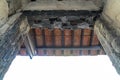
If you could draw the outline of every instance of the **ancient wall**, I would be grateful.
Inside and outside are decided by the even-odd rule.
[[[19,9],[20,10],[30,1],[28,0],[7,0],[7,2],[4,0],[0,0],[0,80],[4,77],[4,75],[8,69],[11,63],[15,57],[18,52],[20,48],[20,43],[16,43],[21,41],[18,40],[20,40],[19,31],[19,27],[17,27],[21,24],[17,23],[15,23],[19,21],[19,18],[21,14],[17,14],[15,13],[19,13]],[[119,43],[120,37],[120,7],[120,1],[118,0],[107,0],[106,5],[103,11],[101,18],[97,21],[96,22],[95,26],[95,30],[100,41],[104,49],[110,58],[118,73],[120,74],[120,41]],[[92,0],[96,5],[101,6],[102,0]],[[12,15],[15,14],[16,14],[17,15]]]
[[[19,20],[19,18],[21,14],[18,14],[11,16],[8,20],[0,29],[0,80],[3,80],[1,79],[5,76],[4,75],[7,71],[11,63],[15,57],[18,52],[19,52],[20,48],[20,34],[19,27],[20,23],[18,22]]]
[[[0,0],[0,80],[2,80],[5,74],[9,68],[10,65],[14,59],[16,55],[20,50],[21,39],[20,34],[20,28],[19,30],[20,23],[20,19],[21,13],[18,11],[24,6],[22,5],[23,1],[19,0]],[[26,1],[26,3],[24,0],[24,4],[25,4],[29,1],[27,0]]]
[[[8,14],[8,5],[6,1],[4,0],[0,0],[0,28],[4,23],[5,25],[6,20],[7,22]]]
[[[9,15],[13,14],[21,10],[22,6],[23,7],[31,1],[29,0],[7,0],[8,5],[9,9]]]
[[[101,19],[96,22],[95,26],[95,30],[102,45],[106,53],[107,53],[116,69],[119,74],[120,74],[120,7],[119,9],[120,5],[120,0],[107,0],[107,2],[102,14]]]

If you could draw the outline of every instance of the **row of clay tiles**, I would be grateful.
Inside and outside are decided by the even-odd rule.
[[[42,50],[42,48],[52,48],[50,47],[55,48],[57,47],[62,48],[60,47],[68,48],[73,47],[71,48],[85,47],[100,46],[100,44],[98,40],[96,35],[93,30],[87,29],[78,29],[74,30],[66,29],[65,30],[55,29],[53,30],[45,28],[46,29],[35,28],[37,29],[33,29],[30,31],[32,38],[33,38],[36,45],[37,53],[39,55],[51,55],[49,56],[55,55],[59,55],[57,56],[64,55],[77,55],[75,56],[80,55],[100,55],[104,54],[104,52],[101,48],[101,50],[48,50],[50,49],[46,50]],[[23,48],[20,53],[22,55],[26,55],[26,50]],[[23,45],[22,47],[24,47]],[[38,49],[39,48],[41,49]]]
[[[55,29],[54,30],[48,29],[47,28],[43,30],[44,29],[37,28],[39,29],[33,29],[31,33],[34,32],[32,33],[36,33],[31,35],[35,36],[37,45],[37,47],[44,47],[42,46],[49,47],[53,47],[51,46],[56,47],[72,47],[70,46],[74,47],[78,47],[91,46],[95,46],[100,45],[99,40],[98,40],[96,35],[93,30],[87,29],[78,29],[74,30],[66,29],[65,30]],[[45,36],[45,39],[43,39],[43,36]]]

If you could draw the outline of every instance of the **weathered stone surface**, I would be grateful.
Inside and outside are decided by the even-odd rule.
[[[118,37],[112,41],[111,45],[118,54],[120,51],[120,36]]]
[[[6,21],[8,17],[8,5],[6,1],[7,0],[0,0],[0,27],[4,24],[5,24]]]
[[[22,2],[22,8],[26,6],[31,0],[21,0]]]
[[[108,25],[110,24],[103,20],[98,20],[95,25],[95,30],[99,40],[100,40],[101,43],[106,53],[110,58],[110,59],[115,67],[118,73],[120,74],[120,49],[119,51],[120,47],[120,44],[119,39],[120,41],[119,36],[120,38],[119,33],[118,35],[116,31],[115,33],[116,29],[116,28],[113,27],[115,26]]]
[[[29,0],[6,0],[8,3],[9,11],[9,15],[15,14],[15,13],[19,11],[31,1]]]
[[[9,15],[15,14],[17,10],[21,8],[22,4],[21,5],[21,0],[7,0],[9,9]]]
[[[97,5],[96,6],[92,0],[64,0],[60,1],[56,0],[38,0],[35,2],[31,2],[31,3],[27,5],[27,8],[26,6],[24,10],[36,11],[47,10],[82,10],[95,11],[100,9]]]
[[[104,7],[102,15],[100,20],[97,21],[95,25],[95,30],[100,41],[106,53],[107,53],[116,69],[119,74],[120,74],[120,7],[119,9],[120,5],[120,0],[107,0],[106,3],[105,7]]]
[[[103,15],[101,15],[105,17],[103,18],[108,18],[108,17],[110,18],[105,20],[109,21],[109,23],[114,24],[120,28],[119,24],[120,26],[120,0],[107,0],[106,4],[103,11]]]
[[[43,0],[45,2],[49,2],[49,3],[54,1],[55,2],[59,1],[60,2],[68,1],[69,2],[74,1],[78,2],[79,1],[92,1],[96,6],[101,7],[103,1],[106,1],[104,0]],[[37,0],[35,1],[41,2],[42,0]]]
[[[9,19],[6,23],[6,24],[1,27],[0,30],[0,80],[2,80],[5,74],[9,68],[10,65],[18,52],[19,52],[20,48],[20,42],[21,40],[19,28],[20,22],[20,18],[19,20],[20,14],[17,14],[13,16],[9,18]]]

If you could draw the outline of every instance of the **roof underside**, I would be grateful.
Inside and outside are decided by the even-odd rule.
[[[34,43],[35,43],[35,46],[37,51],[37,55],[44,56],[42,55],[51,56],[72,56],[72,55],[76,56],[85,55],[102,55],[106,54],[104,52],[100,47],[101,47],[96,35],[93,30],[87,29],[75,29],[77,30],[66,29],[62,30],[57,28],[52,30],[47,28],[42,29],[40,28],[35,28],[37,29],[33,29],[30,31],[31,37],[32,38]],[[23,44],[21,50],[20,55],[27,55],[26,50]]]
[[[29,3],[23,10],[23,14],[28,17],[28,21],[31,27],[32,28],[30,32],[31,38],[35,44],[35,50],[37,51],[37,55],[44,56],[42,55],[52,56],[56,55],[57,56],[68,56],[73,55],[77,56],[82,55],[96,55],[105,54],[103,50],[102,51],[101,46],[98,39],[97,38],[96,34],[94,32],[94,23],[97,18],[99,18],[99,14],[101,13],[101,9],[97,6],[94,4],[93,0],[89,1],[91,0],[37,0],[37,1]],[[21,55],[27,55],[26,50],[26,49],[23,44],[22,46],[20,54]]]

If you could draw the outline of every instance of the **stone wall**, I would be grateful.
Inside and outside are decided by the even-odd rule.
[[[6,1],[4,0],[0,0],[0,28],[4,23],[5,25],[6,20],[7,22],[8,14],[8,5]]]
[[[97,21],[95,25],[95,30],[98,37],[106,53],[110,58],[118,73],[120,74],[120,7],[119,9],[120,5],[120,0],[107,0],[107,1],[106,5],[104,9],[101,17],[100,20]]]
[[[29,0],[7,0],[8,5],[9,9],[9,15],[14,14],[19,11],[20,11],[22,7],[23,7],[31,1]]]
[[[21,23],[21,17],[20,19],[21,13],[19,13],[19,10],[22,8],[23,4],[22,6],[23,1],[25,5],[26,4],[30,1],[26,0],[25,1],[21,0],[0,0],[0,80],[2,80],[5,74],[9,68],[10,65],[14,59],[16,55],[20,50],[21,39],[20,32],[20,27],[19,27]]]
[[[20,23],[20,19],[19,18],[21,14],[19,13],[17,14],[16,14],[10,17],[6,23],[0,28],[0,80],[2,80],[4,76],[4,75],[7,71],[11,63],[15,57],[18,52],[19,52],[20,48],[20,42],[21,40],[19,28]]]
[[[115,28],[112,28],[116,26],[110,26],[108,22],[106,22],[103,20],[98,20],[95,25],[95,31],[98,37],[98,38],[100,41],[106,53],[110,58],[111,62],[112,60],[113,65],[116,69],[119,74],[120,74],[120,41],[119,43],[120,39],[120,35],[119,32],[117,33]]]

